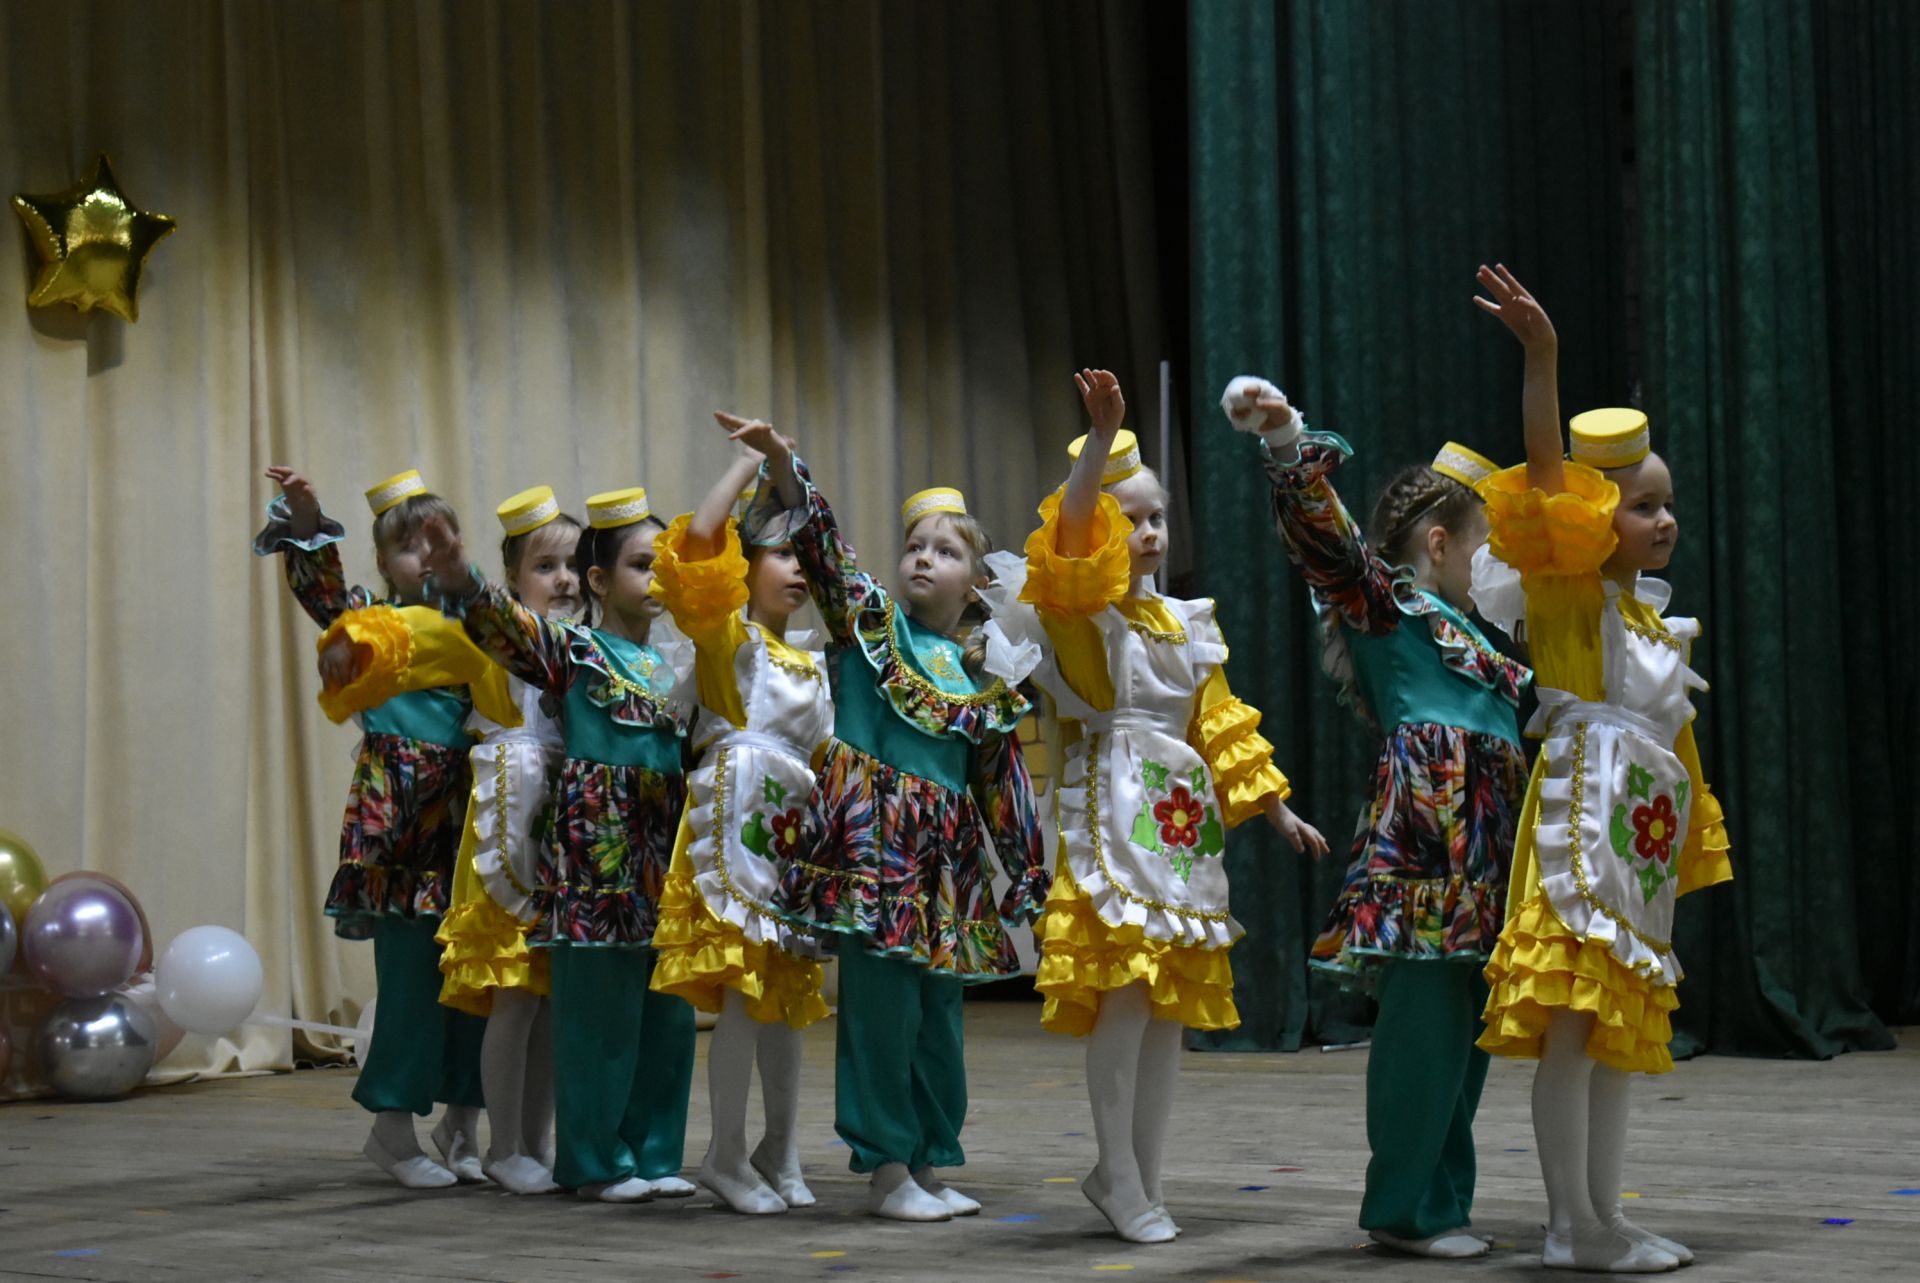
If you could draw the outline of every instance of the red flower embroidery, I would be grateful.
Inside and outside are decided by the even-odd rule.
[[[1655,798],[1651,804],[1638,807],[1633,811],[1632,820],[1636,833],[1635,849],[1642,858],[1654,859],[1663,865],[1668,864],[1678,826],[1672,799],[1664,794]]]
[[[802,809],[797,806],[773,817],[769,825],[772,850],[777,859],[791,860],[799,850],[802,830]]]
[[[1185,785],[1176,785],[1167,798],[1154,806],[1153,817],[1160,825],[1160,836],[1163,843],[1170,847],[1188,848],[1197,844],[1199,826],[1204,814]]]

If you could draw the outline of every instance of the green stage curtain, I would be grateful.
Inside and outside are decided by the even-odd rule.
[[[1886,441],[1893,411],[1915,403],[1913,333],[1916,20],[1893,5],[1849,3],[1335,3],[1330,0],[1203,0],[1190,6],[1193,465],[1199,585],[1220,599],[1237,688],[1261,707],[1302,811],[1326,829],[1337,853],[1314,870],[1249,829],[1230,847],[1237,913],[1250,932],[1234,955],[1244,1027],[1207,1046],[1284,1049],[1353,1037],[1367,1010],[1307,973],[1305,953],[1337,886],[1377,741],[1336,704],[1316,661],[1307,600],[1266,526],[1264,483],[1213,404],[1229,376],[1264,373],[1286,388],[1314,426],[1343,433],[1357,448],[1339,488],[1358,513],[1387,474],[1454,438],[1506,462],[1520,456],[1517,347],[1467,303],[1477,263],[1504,259],[1546,302],[1561,333],[1563,409],[1644,403],[1675,473],[1685,535],[1674,570],[1677,608],[1707,623],[1695,663],[1716,688],[1699,701],[1706,767],[1730,813],[1737,883],[1683,901],[1678,943],[1689,968],[1675,1049],[1817,1056],[1892,1043],[1875,1012],[1909,1019],[1920,1004],[1920,881],[1901,840],[1920,817],[1899,735],[1915,708],[1915,676],[1900,660],[1915,606],[1896,586],[1914,559],[1915,455]]]
[[[1636,112],[1643,218],[1648,413],[1675,475],[1684,535],[1673,574],[1678,609],[1703,616],[1708,629],[1694,661],[1715,688],[1699,702],[1707,773],[1727,809],[1735,848],[1735,885],[1686,903],[1675,944],[1691,975],[1683,985],[1679,1029],[1714,1050],[1810,1056],[1893,1045],[1870,1005],[1862,968],[1855,880],[1877,866],[1862,838],[1890,852],[1897,839],[1882,696],[1855,683],[1848,653],[1855,629],[1877,630],[1883,593],[1848,573],[1858,542],[1874,542],[1873,529],[1912,529],[1898,514],[1851,501],[1851,472],[1881,449],[1879,406],[1860,406],[1874,337],[1849,320],[1829,330],[1829,309],[1854,307],[1835,286],[1862,270],[1844,245],[1830,275],[1822,213],[1822,89],[1849,78],[1820,75],[1814,4],[1686,1],[1640,4],[1636,16]],[[1857,166],[1873,139],[1843,140],[1843,164]],[[1846,197],[1846,218],[1874,221],[1857,190]]]

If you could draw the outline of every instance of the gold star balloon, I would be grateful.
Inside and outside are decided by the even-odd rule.
[[[85,313],[99,306],[131,322],[138,320],[137,291],[145,261],[156,244],[176,229],[173,218],[137,209],[118,187],[108,156],[100,154],[91,177],[62,192],[46,195],[19,194],[12,198],[13,207],[25,226],[42,263],[27,300],[30,307],[46,307],[66,302]]]

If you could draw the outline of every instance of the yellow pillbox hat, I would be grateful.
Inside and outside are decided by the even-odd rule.
[[[524,535],[554,520],[560,512],[552,489],[545,485],[539,485],[515,494],[497,507],[497,515],[508,536]]]
[[[1110,447],[1102,477],[1102,485],[1112,485],[1141,471],[1143,463],[1136,435],[1131,430],[1121,429],[1116,434]],[[1068,445],[1069,459],[1078,462],[1084,450],[1089,435],[1082,435]]]
[[[429,492],[420,473],[411,469],[392,476],[365,491],[366,498],[374,516],[378,517],[408,498]]]
[[[589,524],[593,529],[611,529],[639,522],[651,516],[646,490],[640,486],[592,495],[587,501]]]
[[[1433,470],[1473,489],[1483,480],[1499,470],[1493,461],[1460,443],[1449,441],[1438,452],[1431,465]]]
[[[1650,453],[1650,434],[1647,416],[1638,409],[1621,407],[1590,410],[1570,419],[1571,460],[1598,469],[1627,467],[1642,460]]]
[[[949,487],[934,487],[917,492],[909,497],[902,506],[901,515],[903,526],[910,530],[919,520],[936,513],[967,514],[965,499],[961,490]]]

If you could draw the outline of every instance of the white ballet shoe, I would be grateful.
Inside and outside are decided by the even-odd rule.
[[[911,1173],[913,1181],[923,1190],[941,1200],[956,1217],[977,1215],[983,1206],[977,1201],[963,1194],[942,1182],[930,1166]]]
[[[808,1208],[817,1205],[817,1199],[804,1180],[797,1161],[774,1162],[764,1152],[765,1141],[754,1150],[749,1160],[752,1168],[790,1208]]]
[[[581,1198],[610,1203],[635,1203],[651,1201],[655,1194],[654,1184],[639,1177],[629,1177],[619,1181],[582,1185],[576,1192]]]
[[[882,1164],[871,1177],[867,1198],[869,1212],[882,1218],[919,1223],[951,1221],[954,1213],[944,1201],[922,1189],[912,1178],[903,1163]]]
[[[1543,1248],[1542,1261],[1544,1267],[1610,1273],[1652,1273],[1667,1272],[1678,1268],[1679,1262],[1673,1255],[1650,1245],[1637,1242],[1606,1227],[1595,1226],[1576,1230],[1566,1237],[1549,1232]]]
[[[1609,1222],[1609,1227],[1617,1233],[1636,1242],[1648,1245],[1675,1257],[1680,1266],[1692,1265],[1694,1259],[1693,1252],[1683,1244],[1643,1229],[1626,1219],[1623,1213],[1616,1212]]]
[[[1105,1217],[1117,1235],[1126,1241],[1143,1244],[1157,1244],[1171,1242],[1179,1235],[1171,1217],[1157,1211],[1142,1198],[1136,1206],[1115,1197],[1096,1168],[1081,1184],[1083,1193]]]
[[[670,1175],[654,1179],[651,1183],[656,1196],[664,1198],[678,1198],[689,1197],[697,1193],[697,1186],[676,1175]]]
[[[1485,1255],[1491,1250],[1488,1241],[1463,1228],[1416,1240],[1402,1238],[1377,1229],[1368,1231],[1370,1238],[1376,1243],[1391,1250],[1408,1255],[1436,1259],[1466,1259]]]
[[[363,1146],[363,1154],[405,1188],[419,1190],[447,1188],[458,1183],[455,1174],[420,1152],[406,1158],[396,1157],[371,1133]]]
[[[487,1177],[502,1188],[516,1195],[541,1195],[555,1192],[561,1187],[553,1180],[551,1172],[536,1159],[526,1154],[515,1154],[497,1161],[490,1161],[483,1166]]]
[[[723,1172],[711,1157],[699,1168],[698,1181],[722,1200],[733,1211],[748,1215],[766,1215],[782,1213],[788,1210],[788,1206],[778,1193],[749,1169],[745,1177]]]
[[[442,1156],[446,1169],[451,1171],[460,1183],[469,1184],[485,1183],[488,1179],[476,1150],[473,1137],[463,1131],[453,1127],[450,1118],[444,1116],[431,1133],[431,1140]]]

